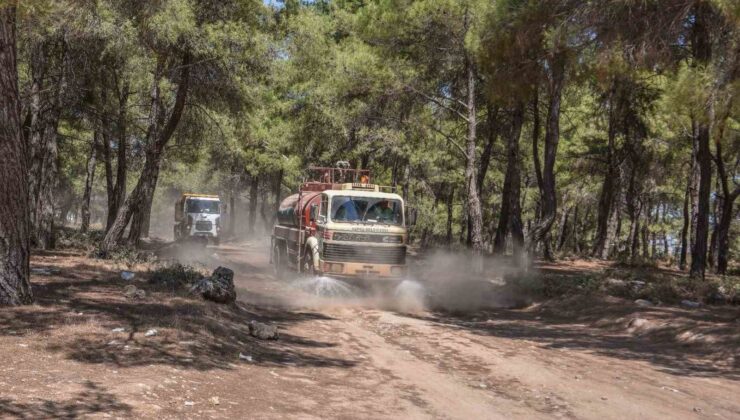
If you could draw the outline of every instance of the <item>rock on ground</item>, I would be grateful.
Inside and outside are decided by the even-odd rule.
[[[135,300],[141,300],[145,298],[146,296],[146,292],[142,289],[138,289],[136,286],[132,285],[127,285],[124,289],[124,294],[127,298]]]
[[[271,325],[266,324],[255,321],[250,321],[249,326],[250,334],[255,337],[265,340],[275,340],[279,338],[278,330],[277,326]]]
[[[649,307],[654,306],[654,303],[652,301],[644,299],[638,299],[634,302],[637,306],[644,307]]]
[[[220,303],[233,303],[236,299],[236,293],[233,281],[234,274],[233,270],[223,267],[218,267],[211,276],[197,281],[190,289],[191,293],[199,295],[205,299]]]

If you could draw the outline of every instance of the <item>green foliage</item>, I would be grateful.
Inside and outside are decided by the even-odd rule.
[[[476,162],[480,169],[487,142],[492,139],[490,166],[481,186],[485,241],[490,246],[498,220],[507,159],[504,139],[509,134],[513,107],[524,104],[525,116],[520,142],[522,171],[521,204],[526,233],[537,220],[540,202],[533,163],[544,160],[541,144],[548,114],[553,60],[562,56],[566,63],[565,87],[560,108],[560,138],[555,165],[558,212],[553,234],[565,223],[563,254],[586,254],[591,248],[609,152],[614,154],[620,178],[617,211],[621,218],[614,254],[628,255],[629,208],[642,205],[639,217],[652,241],[669,243],[669,253],[674,255],[683,222],[682,208],[691,157],[692,123],[711,122],[714,153],[721,144],[731,184],[737,177],[739,87],[732,65],[737,59],[739,9],[734,2],[712,0],[712,61],[699,63],[691,57],[692,7],[661,8],[659,2],[602,2],[510,0],[287,1],[274,8],[255,0],[198,1],[194,0],[66,2],[23,2],[19,24],[19,66],[22,95],[29,99],[38,50],[45,59],[42,102],[52,104],[52,92],[61,91],[62,116],[58,126],[60,177],[56,207],[66,222],[78,209],[85,182],[87,160],[95,133],[108,130],[113,153],[119,147],[118,130],[125,128],[129,162],[128,191],[134,186],[147,150],[152,91],[159,88],[165,112],[173,106],[183,54],[192,56],[190,88],[185,111],[164,154],[152,215],[155,234],[170,234],[173,198],[187,190],[234,196],[244,212],[249,188],[256,179],[258,201],[267,213],[301,181],[307,164],[330,165],[341,159],[373,170],[376,182],[394,185],[422,214],[413,236],[433,246],[446,240],[450,193],[453,241],[465,243],[464,143],[468,132],[466,62],[475,69],[478,132]],[[105,164],[100,153],[93,188],[93,221],[99,225],[106,214]],[[739,247],[736,221],[730,235],[730,258],[736,261]],[[592,288],[589,278],[563,289]],[[535,133],[533,103],[538,103],[539,133]],[[539,155],[532,155],[532,140],[540,143]],[[638,179],[631,193],[627,189],[632,174]],[[126,112],[121,128],[117,117],[122,108]],[[31,103],[26,99],[23,111],[27,114]],[[614,146],[609,150],[610,126]]]

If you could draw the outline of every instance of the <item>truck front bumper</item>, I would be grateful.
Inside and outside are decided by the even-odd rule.
[[[334,276],[345,277],[371,279],[399,279],[405,277],[407,273],[407,267],[404,265],[378,264],[364,263],[340,262],[334,262],[321,260],[319,265],[323,273]]]

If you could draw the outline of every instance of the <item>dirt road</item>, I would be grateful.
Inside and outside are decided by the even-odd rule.
[[[0,346],[4,361],[0,369],[0,417],[287,418],[439,418],[462,419],[531,418],[740,418],[740,363],[736,347],[740,326],[732,311],[686,311],[674,308],[628,309],[592,311],[583,317],[559,317],[539,307],[523,310],[491,309],[452,313],[402,307],[373,298],[318,299],[304,280],[274,280],[263,246],[248,244],[208,248],[209,264],[234,268],[240,304],[237,314],[207,307],[191,309],[184,300],[160,301],[155,292],[146,303],[128,303],[118,298],[116,274],[83,257],[49,256],[33,260],[36,267],[57,267],[62,273],[39,286],[37,307],[1,313]],[[715,340],[715,351],[694,342],[679,344],[662,336],[634,334],[621,326],[635,314],[663,325],[690,326],[695,330],[711,322],[698,337]],[[245,316],[279,324],[282,335],[278,341],[260,342],[243,333]],[[158,336],[146,337],[143,333],[153,326],[159,329]]]
[[[740,372],[721,372],[700,361],[692,361],[690,351],[680,355],[654,344],[635,340],[622,331],[611,333],[569,320],[561,323],[525,311],[489,310],[456,316],[418,311],[411,314],[379,309],[377,300],[351,300],[337,303],[335,299],[319,299],[296,290],[295,283],[277,282],[273,279],[264,249],[250,247],[244,250],[220,252],[226,263],[237,269],[241,300],[251,304],[287,308],[292,312],[310,314],[309,319],[287,325],[284,333],[317,363],[289,365],[279,371],[269,371],[272,387],[284,396],[275,401],[283,412],[323,418],[329,417],[476,418],[682,418],[699,417],[740,418]]]

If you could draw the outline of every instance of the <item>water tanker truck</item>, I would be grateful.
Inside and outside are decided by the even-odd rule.
[[[282,276],[288,269],[309,274],[354,278],[399,279],[405,277],[407,270],[406,261],[408,234],[408,227],[415,223],[415,212],[406,210],[402,197],[393,192],[394,188],[381,186],[370,183],[370,173],[366,170],[348,169],[344,167],[333,168],[309,167],[309,179],[303,182],[296,193],[284,199],[279,208],[271,239],[271,262],[278,277]]]

